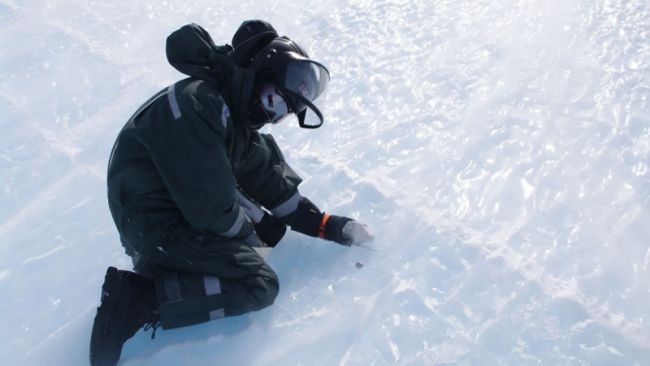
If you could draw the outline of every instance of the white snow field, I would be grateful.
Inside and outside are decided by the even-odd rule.
[[[332,80],[325,104],[326,124],[317,131],[302,130],[293,121],[269,128],[304,181],[301,192],[328,211],[358,218],[375,229],[377,251],[343,247],[290,232],[267,258],[281,278],[281,291],[274,306],[258,312],[171,331],[159,330],[154,340],[142,330],[124,346],[122,365],[650,365],[650,4],[644,0],[603,0],[277,1],[171,0],[161,1],[0,0],[0,365],[87,365],[89,336],[106,266],[131,269],[109,214],[105,183],[107,160],[116,135],[129,116],[154,92],[183,77],[167,64],[164,50],[166,35],[192,21],[208,29],[216,43],[227,43],[243,19],[263,18],[300,43],[332,70]]]

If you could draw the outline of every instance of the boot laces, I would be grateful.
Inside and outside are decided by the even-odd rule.
[[[143,328],[145,332],[149,330],[150,329],[152,329],[151,339],[153,340],[155,338],[156,330],[160,327],[161,323],[161,321],[159,320],[152,320],[144,325],[144,328]]]

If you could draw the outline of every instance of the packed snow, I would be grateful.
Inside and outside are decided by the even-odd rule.
[[[208,29],[216,43],[227,43],[243,19],[262,18],[306,47],[313,57],[328,66],[333,77],[325,102],[326,124],[317,131],[303,130],[291,122],[268,128],[282,147],[289,162],[305,178],[300,191],[329,212],[355,217],[374,228],[376,251],[346,247],[290,233],[267,257],[281,278],[281,291],[274,306],[258,312],[176,330],[158,331],[155,340],[142,330],[124,346],[122,365],[650,365],[650,12],[647,0],[588,0],[292,1],[144,1],[0,0],[0,365],[88,365],[88,342],[106,266],[131,269],[130,260],[123,252],[107,206],[105,180],[108,153],[119,130],[134,110],[154,92],[183,77],[166,64],[164,49],[166,35],[192,21]]]

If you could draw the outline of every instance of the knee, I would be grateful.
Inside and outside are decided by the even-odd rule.
[[[257,285],[252,293],[253,297],[252,301],[256,311],[272,305],[279,292],[279,282],[277,276],[265,276],[263,277],[257,277]]]

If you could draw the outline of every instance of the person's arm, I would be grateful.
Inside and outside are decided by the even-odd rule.
[[[319,237],[345,245],[359,244],[372,240],[372,236],[368,231],[367,227],[355,220],[345,217],[321,212],[311,201],[300,194],[297,186],[302,181],[286,162],[278,146],[270,135],[260,134],[255,134],[245,169],[238,174],[238,181],[243,191],[269,210],[255,226],[256,230],[262,239],[273,246],[281,239],[288,225],[295,231],[314,237]]]
[[[254,225],[256,233],[266,246],[275,247],[282,238],[286,232],[286,223],[272,214],[265,210],[257,203],[240,190],[237,191],[240,206],[251,220]]]
[[[303,181],[286,161],[280,149],[271,135],[252,132],[248,151],[240,168],[236,173],[238,182],[243,192],[268,210],[277,218],[281,218],[293,212],[297,206],[300,196],[297,186]]]
[[[296,209],[287,218],[287,223],[291,226],[292,230],[314,237],[319,237],[345,246],[358,245],[373,240],[374,236],[369,231],[367,226],[356,220],[347,217],[329,214],[325,212],[321,212],[319,208],[308,199],[302,196]]]
[[[279,242],[286,232],[286,223],[284,218],[295,210],[301,197],[298,191],[298,186],[302,180],[286,162],[280,150],[271,135],[252,132],[248,151],[240,168],[237,172],[237,180],[241,190],[240,203],[254,223],[255,229],[261,239],[269,246],[273,247]],[[268,210],[263,210],[261,206]]]
[[[188,83],[176,83],[182,90],[169,90],[169,110],[170,115],[162,116],[155,123],[161,124],[150,130],[159,132],[149,135],[148,146],[154,163],[172,198],[186,220],[195,230],[241,240],[253,245],[255,238],[252,225],[240,207],[236,195],[236,183],[228,157],[224,139],[226,125],[221,119],[224,106],[221,98],[204,84],[196,82]]]

